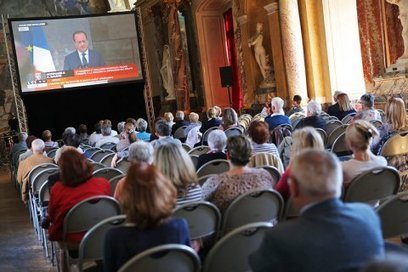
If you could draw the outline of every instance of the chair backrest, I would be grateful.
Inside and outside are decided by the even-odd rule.
[[[48,179],[46,182],[42,184],[39,190],[38,196],[39,202],[39,204],[41,207],[46,206],[50,198],[50,189],[48,183]]]
[[[182,146],[185,151],[188,152],[192,149],[191,148],[188,144],[184,143],[182,143]]]
[[[103,158],[100,159],[100,163],[106,166],[106,167],[110,167],[111,165],[112,160],[115,155],[115,153],[108,153],[110,154],[106,154]]]
[[[285,204],[284,211],[282,219],[284,221],[298,217],[300,213],[300,209],[295,206],[293,202],[292,198],[288,198]]]
[[[87,158],[91,158],[95,152],[97,152],[103,149],[95,147],[90,147],[92,148],[89,148],[85,150],[84,149],[84,153]]]
[[[384,156],[393,156],[397,155],[406,154],[408,153],[408,131],[404,131],[404,132],[399,133],[389,138],[384,144],[381,150],[381,155]]]
[[[197,175],[198,179],[200,177],[209,175],[214,174],[220,174],[229,170],[230,169],[230,165],[228,160],[220,159],[216,159],[211,161],[210,161],[201,166],[197,171]]]
[[[341,121],[343,124],[349,124],[353,118],[356,114],[356,112],[352,112],[354,113],[351,113],[347,115],[344,117],[343,118]]]
[[[132,258],[121,267],[117,272],[132,272],[136,271],[151,272],[169,272],[173,271],[182,272],[199,272],[201,269],[201,265],[199,257],[191,247],[179,244],[165,244],[167,245],[158,246],[147,250],[139,254]]]
[[[327,142],[327,139],[328,137],[326,132],[324,132],[326,131],[320,128],[315,128],[317,132],[318,132],[321,137],[324,144],[328,143]]]
[[[55,158],[56,152],[58,149],[59,148],[52,148],[48,150],[47,153],[47,157],[55,159],[53,158]]]
[[[328,142],[328,138],[333,131],[337,128],[343,125],[340,120],[334,120],[332,121],[327,122],[326,128],[325,131],[327,136],[327,140]]]
[[[377,120],[370,120],[370,124],[371,122],[377,129],[381,127],[383,123],[381,122],[383,121]]]
[[[343,198],[345,202],[370,202],[380,200],[395,194],[397,193],[400,185],[400,176],[398,172],[395,168],[389,167],[380,167],[365,172],[359,175],[352,180],[350,184],[346,190]]]
[[[173,136],[174,138],[179,139],[183,139],[187,138],[186,130],[187,126],[186,125],[182,125],[184,126],[179,127],[175,132]]]
[[[102,149],[107,150],[116,150],[116,146],[117,144],[113,142],[108,142],[103,144],[99,147]]]
[[[336,128],[329,134],[326,147],[331,147],[336,139],[343,133],[344,133],[348,125],[342,124],[344,125],[339,126]]]
[[[197,167],[198,161],[198,157],[200,156],[196,155],[189,155],[192,161],[195,168]]]
[[[32,179],[31,190],[33,194],[38,194],[39,191],[42,185],[47,181],[49,176],[59,172],[59,168],[47,168],[49,169],[45,169],[40,172]]]
[[[292,134],[292,126],[291,126],[287,124],[283,124],[285,125],[280,125],[274,128],[270,131],[270,141],[276,145],[278,147],[285,137],[293,135]]]
[[[346,143],[346,135],[344,131],[336,140],[335,140],[331,147],[331,152],[335,153],[338,156],[342,156],[351,155],[352,153],[352,152],[349,148]]]
[[[91,159],[96,162],[100,162],[102,158],[103,158],[107,155],[109,154],[113,154],[115,153],[111,150],[106,149],[102,149],[102,150],[97,151],[93,153],[90,157],[90,159]]]
[[[271,153],[264,152],[260,152],[253,155],[250,159],[248,166],[253,167],[263,166],[268,165],[276,167],[279,171],[281,173],[283,173],[284,169],[281,159],[277,156]]]
[[[283,213],[284,203],[282,196],[277,191],[270,189],[265,189],[263,190],[256,190],[248,192],[240,196],[233,200],[226,210],[223,218],[223,222],[221,232],[223,234],[233,229],[250,223],[261,222],[270,222],[274,224],[281,219]]]
[[[187,153],[190,155],[199,155],[197,156],[208,153],[210,150],[211,149],[207,146],[205,146],[201,145],[203,146],[198,146],[192,149]]]
[[[183,218],[187,221],[189,227],[189,231],[191,240],[199,239],[213,234],[217,234],[220,227],[221,219],[221,214],[218,208],[214,204],[204,201],[200,201],[202,202],[191,203],[180,206],[176,208],[173,212],[173,216]]]
[[[216,176],[216,174],[211,174],[209,175],[203,176],[198,178],[198,182],[201,187],[207,180],[209,178],[213,176]]]
[[[230,128],[229,128],[224,131],[226,136],[227,136],[227,138],[234,136],[237,136],[242,135],[243,131],[240,127],[232,127]]]
[[[117,215],[105,219],[98,223],[94,226],[86,233],[81,242],[79,248],[79,254],[78,265],[79,271],[82,271],[84,261],[91,261],[102,260],[103,258],[104,241],[107,231],[111,229],[122,225],[126,220],[126,215]]]
[[[120,214],[120,208],[119,204],[113,197],[100,195],[88,198],[80,202],[73,206],[65,216],[63,226],[63,240],[66,241],[67,235],[69,233],[80,232],[84,232],[89,230],[95,225],[108,217],[115,216]]]
[[[384,202],[377,208],[377,212],[381,220],[381,224],[383,236],[385,239],[399,235],[406,234],[408,231],[408,192],[404,192],[390,198]]]
[[[110,167],[106,167],[94,171],[93,174],[94,177],[102,177],[108,180],[109,180],[116,176],[121,175],[124,173],[118,169]]]
[[[93,167],[93,171],[95,171],[99,169],[101,169],[107,167],[103,164],[99,162],[97,162],[91,161],[91,163]]]
[[[30,185],[32,184],[33,180],[38,174],[39,173],[46,169],[55,168],[59,169],[58,168],[58,165],[51,163],[42,163],[32,168],[30,172],[28,177],[28,181]]]
[[[265,232],[273,226],[271,223],[261,222],[246,225],[234,230],[218,241],[211,249],[206,258],[204,265],[203,272],[235,271],[241,272],[246,271],[251,271],[248,261],[249,255],[259,248],[260,245],[264,238]]]
[[[203,134],[203,135],[201,139],[201,144],[203,145],[208,141],[208,137],[210,133],[214,130],[215,130],[219,128],[218,126],[213,126],[215,127],[211,127],[206,130]]]
[[[124,173],[127,173],[128,168],[130,167],[131,163],[132,162],[128,161],[127,157],[125,157],[121,158],[116,164],[116,167],[114,168],[118,169]]]
[[[277,168],[273,166],[267,165],[261,165],[256,167],[257,168],[261,168],[266,170],[267,171],[268,171],[272,178],[274,183],[273,186],[273,187],[277,184],[281,177],[281,174]]]
[[[119,181],[120,180],[127,175],[123,174],[120,174],[122,175],[118,175],[110,179],[109,181],[112,195],[114,195],[114,193],[116,189],[116,187]]]

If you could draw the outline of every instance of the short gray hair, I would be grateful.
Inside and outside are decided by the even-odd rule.
[[[67,134],[75,134],[76,133],[76,129],[73,127],[67,127],[66,129],[65,127],[64,133]]]
[[[220,152],[224,150],[226,146],[227,138],[224,131],[220,130],[221,129],[217,129],[210,132],[210,133],[207,140],[208,142],[208,144],[211,150],[216,150]]]
[[[33,153],[42,153],[44,151],[45,145],[44,141],[41,139],[36,139],[32,142],[31,146]]]
[[[125,125],[126,122],[124,121],[122,121],[117,124],[118,133],[120,133],[124,131]]]
[[[271,102],[271,106],[272,108],[275,107],[277,112],[284,114],[282,113],[284,113],[283,109],[284,105],[284,100],[279,97],[274,97]]]
[[[136,122],[136,130],[139,132],[143,132],[147,130],[148,123],[147,122],[147,121],[142,118],[139,118]]]
[[[315,115],[319,115],[321,113],[322,109],[321,104],[316,101],[313,100],[309,102],[307,106],[307,111],[309,116]]]
[[[177,111],[175,115],[176,120],[184,120],[185,116],[183,111]]]
[[[133,143],[132,143],[129,148],[128,160],[132,160],[144,162],[151,164],[153,161],[153,151],[154,151],[153,147],[150,143],[142,141],[138,141]]]
[[[343,180],[343,175],[341,166],[339,161],[335,155],[327,151],[312,149],[307,149],[297,154],[293,159],[291,166],[291,174],[296,180],[299,188],[299,192],[302,196],[317,197],[340,197],[341,193],[341,188]]]

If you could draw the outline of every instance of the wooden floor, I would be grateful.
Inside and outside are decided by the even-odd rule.
[[[20,199],[16,189],[11,185],[10,176],[7,166],[0,168],[0,271],[31,271],[40,272],[57,271],[45,257],[41,246],[35,235],[34,230],[30,221],[27,208],[25,207]]]

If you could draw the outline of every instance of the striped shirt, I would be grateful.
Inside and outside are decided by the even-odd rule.
[[[279,153],[274,143],[267,143],[259,144],[252,142],[252,154],[255,154],[263,152],[270,153],[279,157]]]
[[[177,197],[176,206],[180,206],[186,204],[203,200],[202,190],[201,186],[191,184],[193,185],[189,185],[187,189],[187,193],[185,195],[181,195]]]

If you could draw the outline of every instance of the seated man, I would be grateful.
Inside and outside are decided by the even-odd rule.
[[[301,128],[308,126],[316,128],[320,128],[324,130],[326,129],[327,124],[326,120],[321,117],[320,114],[322,110],[320,103],[317,102],[312,100],[308,103],[307,108],[307,117],[301,119],[296,127],[296,129]]]
[[[175,117],[175,123],[173,124],[171,133],[173,136],[177,129],[183,126],[188,126],[190,123],[188,121],[184,120],[185,116],[183,111],[177,111]]]
[[[108,143],[112,143],[116,144],[119,142],[119,138],[114,136],[112,136],[112,125],[110,120],[103,120],[101,127],[102,138],[101,138],[96,142],[95,147],[101,147],[103,144]]]
[[[359,119],[364,120],[369,122],[372,121],[377,120],[381,121],[381,117],[380,113],[376,110],[374,108],[374,103],[375,97],[371,94],[365,94],[363,95],[362,95],[359,102],[361,105],[361,111],[360,111],[353,117],[352,122]]]
[[[299,95],[294,95],[292,104],[292,108],[285,114],[289,117],[293,114],[299,112],[304,112],[303,108],[301,106],[302,97]]]
[[[19,156],[28,149],[26,141],[28,137],[27,133],[26,132],[22,132],[18,134],[18,143],[15,143],[12,148],[10,152],[10,160],[13,166],[17,167],[19,160]]]
[[[300,216],[296,219],[281,223],[269,230],[266,234],[260,248],[251,255],[249,260],[253,271],[301,271],[305,272],[328,271],[358,271],[368,261],[376,257],[384,257],[384,245],[379,218],[370,206],[360,203],[344,203],[338,199],[341,193],[342,179],[342,170],[339,162],[335,155],[325,151],[308,149],[294,157],[291,166],[291,176],[288,181],[294,205],[300,209]]]
[[[18,169],[17,175],[17,179],[21,187],[22,199],[26,204],[28,198],[28,180],[29,172],[36,166],[43,163],[53,163],[53,159],[47,157],[43,154],[45,147],[44,141],[40,139],[36,139],[32,142],[31,150],[32,148],[33,155],[20,162]]]
[[[271,107],[272,113],[271,115],[266,117],[265,121],[269,126],[269,130],[273,130],[276,127],[280,125],[285,125],[283,124],[291,125],[291,123],[290,119],[286,116],[285,116],[283,108],[284,104],[284,102],[281,98],[277,97],[274,97],[271,102]]]
[[[164,120],[158,120],[155,124],[155,135],[159,138],[151,142],[152,146],[155,148],[163,144],[172,143],[181,146],[181,141],[172,137],[170,134],[171,133],[171,129],[168,123]]]

